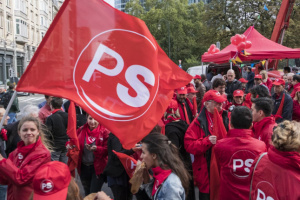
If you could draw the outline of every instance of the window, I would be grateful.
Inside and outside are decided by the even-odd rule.
[[[35,42],[34,33],[35,32],[34,27],[32,27],[31,32],[31,40],[33,44]]]
[[[28,37],[28,30],[27,23],[25,21],[18,19],[16,19],[16,34],[19,35],[23,36],[24,37]]]
[[[12,22],[12,17],[8,15],[7,14],[6,23],[7,32],[10,33],[12,32],[12,26],[11,28]]]
[[[3,24],[4,20],[3,10],[0,10],[0,27],[3,28]]]
[[[44,25],[44,18],[45,17],[41,16],[41,20],[40,25]]]
[[[43,0],[41,0],[40,3],[40,10],[41,10],[47,13],[47,3]]]
[[[6,5],[9,7],[11,7],[11,0],[6,0]]]
[[[26,14],[27,13],[26,6],[26,0],[15,0],[15,10],[17,10],[21,11]]]

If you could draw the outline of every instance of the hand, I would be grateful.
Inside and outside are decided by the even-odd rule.
[[[4,158],[0,153],[0,161],[4,159]]]
[[[98,192],[94,200],[111,200],[111,198],[110,197],[106,195],[106,192],[105,194],[102,190],[101,192]]]
[[[96,151],[97,150],[97,146],[96,145],[92,145],[94,146],[90,147],[90,151]]]
[[[209,141],[214,145],[215,145],[217,140],[217,136],[212,136],[214,135],[210,136],[209,137]]]
[[[133,146],[132,150],[135,152],[141,150],[142,150],[141,144],[136,144],[134,148]]]
[[[91,150],[91,146],[89,144],[85,144],[85,146],[90,152]]]
[[[73,149],[71,145],[69,144],[67,144],[66,149],[69,150]]]

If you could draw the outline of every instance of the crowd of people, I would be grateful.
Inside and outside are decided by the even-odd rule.
[[[237,81],[235,71],[231,69],[222,74],[195,75],[192,83],[174,91],[174,95],[168,107],[157,126],[144,138],[131,149],[124,149],[118,138],[90,115],[76,105],[77,127],[77,135],[80,146],[77,170],[87,199],[92,195],[92,199],[105,200],[112,199],[100,190],[106,181],[112,192],[115,200],[131,200],[134,194],[137,200],[164,199],[174,200],[245,199],[278,199],[295,200],[300,198],[300,193],[297,189],[300,185],[300,75],[292,74],[286,67],[283,79],[269,80],[267,71],[261,70],[256,74],[247,65],[241,69],[242,78]],[[5,120],[0,136],[0,200],[31,199],[83,199],[77,185],[68,168],[68,151],[72,150],[67,133],[69,101],[63,103],[63,99],[45,95],[45,102],[38,106],[28,105],[23,108],[21,120],[9,123],[10,115]],[[132,184],[131,177],[115,152],[119,152],[138,160],[134,176],[141,176],[141,182]],[[133,193],[130,187],[137,184],[138,190]],[[5,106],[0,109],[0,118],[4,116]],[[217,165],[217,174],[213,167]]]

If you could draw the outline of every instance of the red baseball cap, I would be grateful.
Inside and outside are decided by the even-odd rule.
[[[201,76],[200,75],[196,75],[192,78],[195,79],[200,79],[201,81]]]
[[[242,83],[248,83],[248,81],[246,79],[242,78],[241,78],[238,80]]]
[[[186,87],[182,87],[178,89],[177,88],[177,93],[180,94],[187,94],[187,90]]]
[[[43,200],[62,199],[66,199],[68,190],[68,187],[71,180],[71,176],[70,171],[67,165],[61,162],[57,161],[53,161],[45,164],[40,167],[36,173],[33,179],[33,187],[34,191],[33,200]]]
[[[195,90],[194,87],[188,87],[187,90],[188,95],[190,93],[196,93],[200,91]]]
[[[235,90],[233,93],[233,95],[234,97],[239,96],[244,96],[244,92],[241,90]]]
[[[275,82],[274,80],[273,85],[283,85],[284,86],[285,85],[285,81],[282,79],[275,79]]]
[[[214,90],[210,90],[206,92],[203,98],[203,102],[210,101],[208,100],[213,100],[217,102],[217,103],[221,103],[227,100],[227,99],[222,96],[218,91]]]
[[[172,108],[175,112],[178,108],[178,102],[176,100],[172,99],[171,100],[171,101],[166,111],[168,113],[172,113]]]
[[[255,75],[254,79],[262,79],[262,75],[258,74],[256,75]]]

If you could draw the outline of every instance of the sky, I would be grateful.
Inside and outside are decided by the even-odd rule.
[[[114,7],[114,0],[103,0],[105,1],[110,4],[110,5]]]

